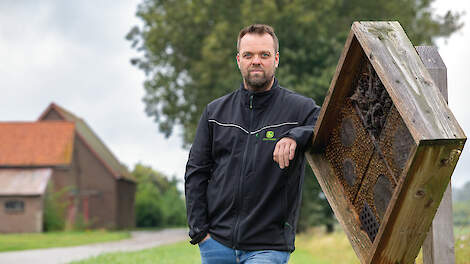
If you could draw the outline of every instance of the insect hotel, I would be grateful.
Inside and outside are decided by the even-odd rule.
[[[350,32],[315,128],[312,152],[307,154],[308,160],[338,220],[343,227],[361,263],[379,263],[384,264],[413,263],[426,237],[464,145],[466,137],[447,105],[445,100],[417,52],[398,22],[355,22]]]

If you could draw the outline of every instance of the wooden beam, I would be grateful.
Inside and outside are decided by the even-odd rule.
[[[314,130],[313,151],[306,153],[307,159],[315,174],[322,189],[361,263],[402,264],[413,263],[424,242],[445,192],[466,139],[465,135],[447,105],[446,100],[435,83],[423,61],[401,27],[398,22],[354,22]],[[396,108],[397,118],[387,117],[383,130],[376,144],[367,143],[369,149],[373,149],[380,155],[384,171],[402,171],[394,179],[396,184],[383,216],[377,216],[376,198],[369,185],[362,194],[356,194],[353,200],[347,195],[348,187],[343,181],[350,179],[351,171],[344,154],[338,163],[337,153],[353,153],[361,158],[365,153],[357,148],[350,150],[352,145],[338,138],[338,134],[350,138],[350,130],[344,118],[343,111],[349,113],[348,100],[356,100],[365,96],[369,104],[359,102],[356,107],[370,107],[372,101],[376,112],[381,117],[377,109],[381,109],[373,87],[380,82],[381,100],[388,94],[390,100],[384,100],[383,105]],[[376,187],[378,179],[369,179],[381,171],[377,171],[365,175]],[[365,119],[361,109],[355,109],[363,123],[375,116],[370,114],[369,119]],[[355,202],[360,198],[367,199],[368,203],[364,203],[359,209]],[[370,170],[378,169],[377,163],[369,163]],[[367,62],[367,72],[358,69]],[[359,137],[354,136],[351,140],[364,142]],[[354,173],[358,173],[360,167],[354,166]],[[342,151],[344,146],[344,152],[335,152],[336,147]],[[368,129],[355,127],[354,131]],[[376,141],[372,131],[369,136]],[[361,181],[361,186],[371,182]],[[410,140],[404,141],[405,134]],[[426,62],[442,62],[430,60]],[[368,91],[364,88],[368,84]],[[389,110],[384,111],[390,115]]]
[[[424,243],[422,247],[423,251],[423,264],[435,264],[442,263],[455,264],[454,242],[453,225],[451,184],[449,183],[445,193]],[[447,73],[447,69],[438,52],[436,47],[428,46],[418,46],[416,49],[424,64],[431,76],[434,82],[438,87],[444,97],[448,102]]]
[[[323,149],[330,135],[327,132],[331,130],[331,126],[335,123],[335,119],[341,109],[339,108],[350,90],[350,86],[360,67],[361,59],[363,57],[363,53],[358,41],[355,37],[353,31],[351,31],[346,41],[345,46],[341,55],[328,92],[323,103],[326,107],[322,107],[317,122],[314,132],[315,138],[313,144],[313,149]],[[340,87],[339,89],[335,89],[335,87]],[[330,102],[335,102],[334,104],[330,104]]]
[[[429,139],[465,139],[465,134],[447,105],[437,86],[434,82],[400,24],[396,22],[355,22],[351,28],[378,75],[416,142]]]

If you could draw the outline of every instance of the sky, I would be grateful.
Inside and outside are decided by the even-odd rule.
[[[131,169],[138,163],[150,166],[182,181],[189,150],[182,149],[181,130],[177,128],[171,138],[166,138],[159,132],[156,123],[144,113],[145,104],[141,101],[144,95],[143,83],[146,77],[143,72],[130,64],[130,59],[138,55],[125,38],[132,26],[140,24],[140,20],[135,15],[137,5],[143,0],[62,1],[56,0],[26,1],[1,0],[0,8],[0,121],[35,121],[52,101],[81,117],[82,117],[119,159]],[[463,19],[465,24],[464,28],[447,40],[438,40],[437,45],[448,71],[449,106],[465,132],[470,133],[470,109],[468,102],[470,95],[470,81],[468,77],[470,66],[470,0],[437,0],[434,5],[437,13],[442,14],[449,9],[468,13]],[[453,186],[460,187],[470,179],[470,146],[466,146],[452,177]]]

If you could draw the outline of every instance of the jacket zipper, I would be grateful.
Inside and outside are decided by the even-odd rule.
[[[241,192],[244,175],[247,155],[250,140],[252,135],[249,132],[244,152],[240,178],[239,181],[237,188],[237,194],[238,204],[239,206],[236,221],[234,228],[234,232],[232,238],[232,244],[234,249],[236,249],[238,245],[239,239],[239,226],[240,216],[243,206],[243,200],[241,197]],[[249,130],[251,131],[252,126],[253,114],[253,95],[250,95],[249,101],[250,115]]]

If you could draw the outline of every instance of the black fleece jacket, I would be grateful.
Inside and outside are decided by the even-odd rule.
[[[231,248],[243,250],[272,250],[293,251],[295,235],[300,205],[305,163],[304,152],[310,144],[314,126],[320,109],[313,100],[300,95],[279,86],[276,79],[271,89],[267,91],[256,93],[246,90],[242,85],[239,89],[208,104],[201,117],[186,167],[185,182],[185,190],[188,222],[192,244],[199,243],[209,232],[213,239]],[[284,170],[273,160],[273,152],[277,141],[284,137],[295,139],[297,146],[295,157]]]

